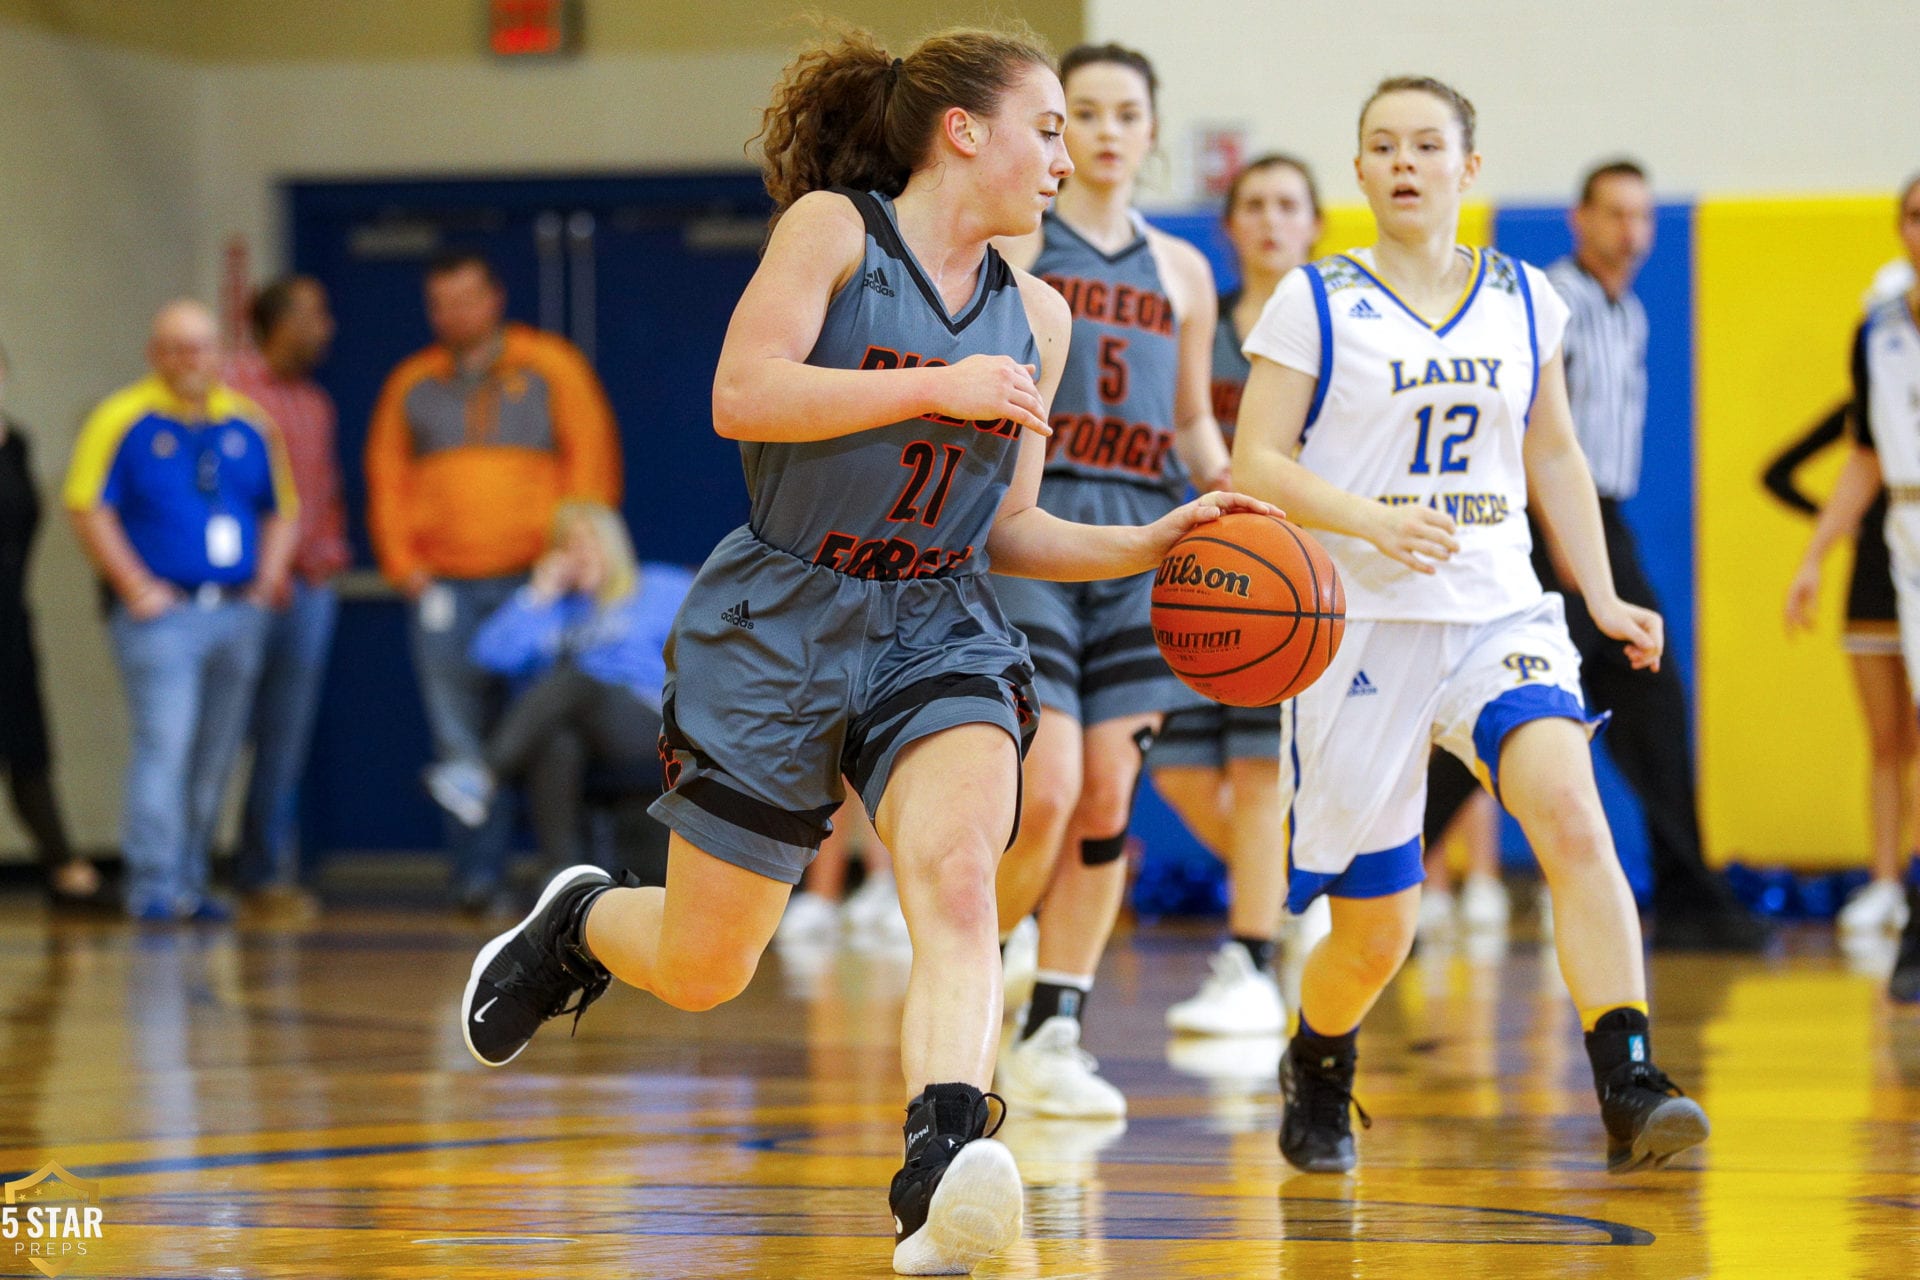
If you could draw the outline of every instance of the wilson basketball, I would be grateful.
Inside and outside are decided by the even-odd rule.
[[[1192,689],[1213,701],[1241,707],[1272,706],[1301,692],[1323,673],[1337,650],[1344,633],[1346,596],[1329,553],[1306,531],[1285,520],[1238,511],[1189,531],[1169,552],[1157,573],[1152,594],[1152,629],[1167,665]]]

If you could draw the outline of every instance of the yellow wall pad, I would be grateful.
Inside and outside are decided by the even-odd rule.
[[[1856,198],[1724,199],[1702,202],[1696,213],[1696,496],[1700,751],[1703,818],[1711,860],[1814,867],[1863,866],[1868,850],[1865,735],[1839,638],[1851,554],[1837,553],[1829,561],[1817,633],[1790,641],[1781,626],[1783,595],[1812,528],[1766,495],[1758,481],[1766,460],[1844,396],[1851,340],[1873,272],[1897,254],[1892,196]],[[1819,492],[1824,493],[1836,463],[1829,459]]]

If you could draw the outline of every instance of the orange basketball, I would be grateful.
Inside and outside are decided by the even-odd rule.
[[[1152,593],[1152,630],[1164,659],[1185,684],[1212,701],[1242,707],[1272,706],[1301,692],[1323,673],[1340,645],[1345,625],[1345,594],[1337,571],[1325,548],[1306,531],[1283,519],[1238,511],[1189,531],[1169,552],[1157,574]]]

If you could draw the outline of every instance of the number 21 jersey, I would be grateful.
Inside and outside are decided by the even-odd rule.
[[[1531,565],[1523,445],[1542,367],[1558,352],[1569,312],[1542,271],[1496,251],[1460,249],[1470,263],[1469,284],[1450,315],[1431,323],[1417,315],[1377,276],[1370,249],[1329,257],[1288,273],[1244,344],[1244,351],[1317,378],[1297,460],[1338,488],[1389,505],[1428,505],[1452,516],[1461,550],[1429,576],[1399,565],[1363,539],[1328,532],[1319,534],[1343,575],[1350,619],[1481,623],[1525,609],[1543,594]]]
[[[740,447],[752,502],[750,526],[756,538],[808,561],[859,578],[889,581],[985,572],[987,536],[1014,473],[1022,431],[1012,420],[968,421],[933,414],[818,442],[747,442]],[[865,255],[855,274],[832,299],[808,363],[820,367],[875,370],[953,364],[975,354],[1002,355],[1038,367],[1038,350],[1012,269],[989,246],[973,295],[952,315],[898,233],[890,201],[877,194],[838,189],[861,212],[866,230]]]

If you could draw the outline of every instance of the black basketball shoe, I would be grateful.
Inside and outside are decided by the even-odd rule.
[[[1352,1094],[1358,1055],[1353,1050],[1310,1058],[1299,1052],[1298,1037],[1281,1060],[1279,1076],[1284,1107],[1279,1140],[1280,1151],[1291,1164],[1304,1172],[1345,1173],[1356,1167],[1357,1159],[1350,1114],[1357,1113],[1364,1127],[1370,1127],[1371,1119]]]
[[[610,875],[595,866],[580,865],[563,870],[548,883],[528,917],[484,945],[474,962],[462,1003],[462,1028],[466,1045],[477,1060],[491,1068],[506,1065],[524,1049],[543,1022],[572,1011],[576,1018],[607,989],[612,976],[588,953],[581,938],[585,906],[614,885]]]
[[[1898,954],[1889,982],[1889,996],[1896,1001],[1906,1003],[1920,1002],[1920,886],[1910,886],[1907,891],[1909,916],[1901,936]]]
[[[897,1231],[892,1269],[900,1275],[953,1275],[970,1273],[977,1264],[1016,1241],[1022,1228],[1023,1196],[1021,1180],[1010,1150],[991,1136],[1000,1126],[987,1127],[992,1103],[1005,1104],[996,1096],[963,1084],[931,1085],[908,1106],[906,1161],[891,1183],[889,1198]]]
[[[1711,1130],[1705,1112],[1651,1062],[1646,1015],[1636,1010],[1623,1008],[1608,1012],[1585,1037],[1590,1059],[1594,1065],[1602,1118],[1608,1134],[1607,1172],[1619,1174],[1663,1167],[1679,1153],[1705,1140]]]

